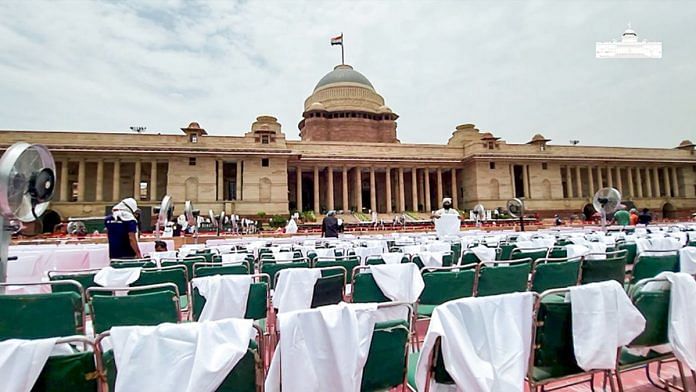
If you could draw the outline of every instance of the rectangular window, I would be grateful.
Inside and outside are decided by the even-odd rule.
[[[545,162],[542,163],[542,168],[543,170],[547,170],[548,168],[548,164]]]
[[[489,169],[494,170],[496,168],[495,163],[496,162],[489,162]]]
[[[73,182],[72,184],[71,201],[76,201],[78,200],[79,190],[78,192],[79,186],[78,182]]]
[[[261,161],[261,166],[264,167],[269,167],[269,159],[267,158],[263,158]]]
[[[196,158],[194,157],[190,157],[189,160],[189,165],[191,166],[195,166],[196,164]]]
[[[140,200],[147,200],[149,195],[148,194],[148,182],[141,181],[140,184],[140,195],[139,193]]]
[[[261,138],[261,143],[264,144],[269,144],[270,136],[268,135],[262,135]]]
[[[524,182],[523,177],[524,175],[523,170],[523,166],[519,165],[513,165],[513,171],[515,191],[515,197],[525,197]]]
[[[196,134],[190,134],[190,142],[193,143],[197,143],[198,139],[198,135]]]

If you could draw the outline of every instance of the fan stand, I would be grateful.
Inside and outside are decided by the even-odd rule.
[[[9,255],[9,248],[11,233],[10,228],[5,226],[5,220],[4,216],[0,215],[0,283],[6,283],[7,279],[7,274]],[[0,287],[0,294],[4,294],[5,287]]]
[[[520,231],[525,232],[524,215],[522,214],[519,219],[520,219]]]
[[[601,223],[602,231],[606,232],[606,223],[607,225],[606,218],[606,212],[603,207],[600,211]]]

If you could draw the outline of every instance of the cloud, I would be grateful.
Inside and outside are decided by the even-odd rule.
[[[696,130],[693,108],[696,101],[696,74],[693,70],[696,3],[686,2],[576,2],[392,2],[183,2],[70,2],[12,1],[0,3],[0,51],[0,127],[4,129],[52,129],[127,131],[130,125],[146,125],[151,132],[173,132],[192,121],[198,121],[212,134],[242,135],[259,114],[277,115],[288,138],[297,138],[303,103],[318,80],[340,60],[339,48],[328,45],[329,37],[344,31],[346,61],[368,77],[399,117],[398,134],[403,142],[444,143],[458,123],[472,123],[512,142],[525,142],[537,131],[558,143],[580,138],[581,144],[673,147]],[[618,38],[629,20],[642,38],[664,42],[663,60],[611,61],[594,59],[594,42]]]

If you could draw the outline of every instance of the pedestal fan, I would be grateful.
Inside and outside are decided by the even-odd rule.
[[[165,195],[162,200],[161,205],[155,210],[158,214],[156,224],[156,229],[155,231],[156,239],[159,240],[161,236],[161,232],[160,227],[163,231],[166,227],[167,223],[171,221],[173,214],[173,198],[169,195]]]
[[[47,209],[55,189],[55,165],[52,155],[45,146],[20,142],[9,147],[0,159],[0,283],[7,282],[8,251],[12,230],[9,222],[14,219],[24,222],[31,222],[37,220]]]
[[[523,201],[518,198],[514,198],[507,201],[507,205],[506,206],[509,214],[514,218],[520,218],[520,230],[525,232],[524,223],[524,205]]]
[[[192,231],[192,234],[195,240],[194,243],[198,244],[198,222],[199,210],[195,210],[191,201],[187,200],[185,203],[184,214],[186,218],[188,224]]]
[[[478,204],[476,205],[475,205],[472,211],[472,212],[475,222],[476,227],[480,227],[480,222],[485,216],[485,208],[482,204]]]
[[[606,230],[606,220],[607,215],[617,210],[621,202],[621,193],[616,189],[612,187],[606,187],[598,190],[593,197],[593,207],[600,213],[602,230]]]

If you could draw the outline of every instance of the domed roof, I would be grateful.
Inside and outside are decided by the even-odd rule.
[[[392,110],[388,107],[384,105],[378,108],[378,112],[381,113],[392,113]]]
[[[679,145],[679,147],[689,147],[694,146],[694,143],[687,139],[684,139]]]
[[[312,102],[314,103],[310,104],[308,109],[306,110],[325,110],[325,107],[322,103],[318,102]]]
[[[328,85],[338,83],[351,83],[363,85],[373,91],[374,91],[374,87],[368,79],[364,75],[359,72],[354,70],[350,65],[342,64],[336,66],[333,70],[325,75],[316,85],[314,90],[315,92],[321,88]]]

